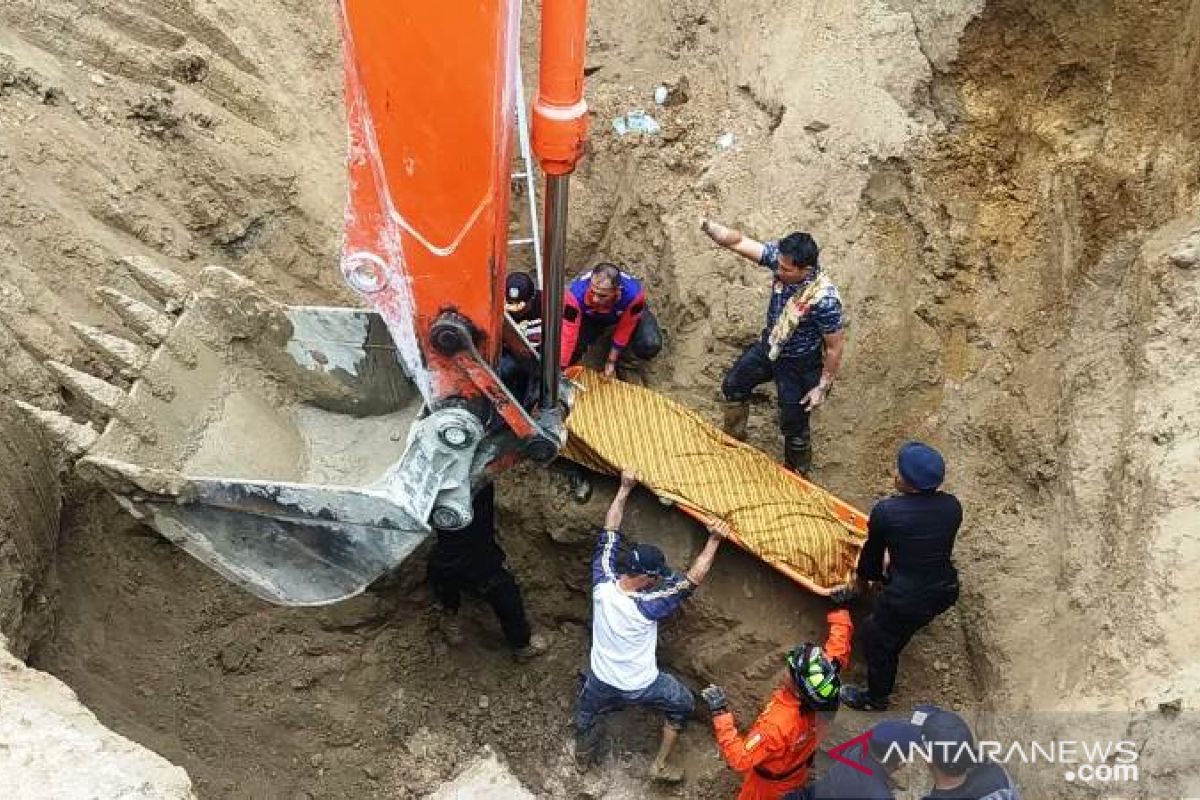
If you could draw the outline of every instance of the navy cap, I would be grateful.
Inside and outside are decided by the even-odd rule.
[[[934,766],[951,775],[963,774],[976,764],[973,749],[975,745],[975,738],[968,724],[960,715],[933,706],[928,712],[914,712],[914,723],[921,713],[924,718],[920,724],[923,741],[935,745],[932,749],[932,761]]]
[[[876,724],[871,730],[871,741],[884,748],[898,745],[907,753],[910,746],[920,744],[922,740],[921,729],[910,722],[901,720],[889,720]]]
[[[534,295],[536,287],[533,279],[527,272],[513,272],[506,277],[506,302],[521,302],[530,300]]]
[[[652,544],[638,544],[631,550],[629,560],[629,573],[631,574],[666,577],[671,574],[666,558],[662,550]]]
[[[897,461],[898,470],[904,481],[918,491],[933,491],[943,482],[945,475],[945,462],[940,453],[932,447],[921,442],[911,441],[903,445],[898,452]]]

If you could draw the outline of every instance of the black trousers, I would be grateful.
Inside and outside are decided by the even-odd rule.
[[[958,581],[954,580],[918,589],[888,585],[876,601],[872,613],[865,622],[863,632],[865,654],[868,666],[868,692],[872,697],[882,699],[888,698],[895,686],[900,654],[915,634],[956,603],[959,593]]]
[[[760,339],[746,349],[726,374],[722,384],[723,396],[730,401],[744,401],[749,399],[754,388],[770,380],[776,383],[780,428],[784,436],[795,437],[808,441],[810,434],[809,412],[804,409],[801,401],[819,383],[823,365],[823,353],[819,351],[802,358],[779,357],[774,363],[769,358],[769,348]]]
[[[445,610],[456,614],[461,606],[463,593],[470,593],[478,596],[490,605],[498,620],[504,635],[510,647],[519,650],[530,643],[531,632],[520,589],[513,575],[501,564],[482,574],[471,574],[458,569],[442,567],[431,562],[429,568],[429,578],[438,600]]]
[[[640,360],[651,360],[661,351],[663,343],[662,334],[655,315],[647,308],[640,317],[628,344],[627,351]],[[582,322],[575,349],[567,363],[574,364],[584,357],[589,348],[604,334],[615,328],[615,324],[605,325],[585,316]]]

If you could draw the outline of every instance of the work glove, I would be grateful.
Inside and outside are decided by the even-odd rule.
[[[714,716],[728,710],[728,702],[727,697],[724,691],[721,687],[714,685],[710,685],[701,690],[701,696],[710,709],[710,713]]]
[[[858,596],[858,589],[852,584],[837,586],[829,593],[829,599],[836,608],[842,608],[853,602]]]

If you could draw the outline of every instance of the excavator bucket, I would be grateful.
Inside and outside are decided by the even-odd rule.
[[[539,360],[503,313],[520,0],[476,4],[341,0],[348,139],[348,193],[340,267],[347,284],[371,310],[283,305],[229,269],[204,269],[195,293],[181,277],[141,258],[124,260],[140,297],[103,287],[98,293],[142,343],[79,324],[74,333],[110,367],[114,384],[61,364],[49,364],[64,388],[104,427],[103,433],[56,412],[25,407],[79,461],[78,470],[107,487],[125,507],[195,557],[264,600],[290,605],[319,605],[353,596],[403,560],[432,530],[459,530],[472,520],[471,490],[523,458],[548,462],[566,442],[556,358],[543,371],[543,401],[533,414],[502,384],[494,369],[504,352],[527,368]],[[579,63],[570,84],[582,87],[583,3],[573,3],[579,41],[562,45]],[[562,191],[551,230],[561,258],[567,196]],[[546,318],[558,319],[561,290],[547,294]],[[574,158],[582,146],[572,137]]]
[[[400,562],[427,536],[441,496],[451,526],[462,503],[470,504],[469,473],[459,459],[439,457],[438,446],[425,446],[430,436],[461,443],[484,434],[472,414],[423,416],[423,398],[401,368],[389,332],[378,315],[364,310],[282,305],[233,272],[214,267],[202,272],[201,285],[177,320],[152,305],[111,289],[100,293],[142,339],[159,345],[152,353],[134,342],[79,325],[76,331],[119,375],[139,370],[128,391],[62,364],[50,363],[61,384],[94,416],[108,421],[101,436],[59,414],[26,407],[80,458],[79,470],[109,488],[127,509],[195,557],[264,600],[291,605],[324,604],[352,596]],[[174,286],[162,297],[165,308],[182,306],[182,281],[144,262],[130,262],[142,284]]]

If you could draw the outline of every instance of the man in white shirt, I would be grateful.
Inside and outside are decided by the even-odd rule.
[[[694,696],[675,676],[657,669],[656,656],[658,622],[674,612],[707,575],[721,540],[731,532],[726,523],[713,519],[708,522],[709,539],[685,575],[671,571],[661,550],[650,544],[625,545],[620,530],[627,498],[637,482],[633,473],[627,470],[621,474],[621,485],[606,515],[604,530],[600,532],[593,560],[593,640],[585,684],[581,690],[575,724],[577,757],[592,762],[596,755],[598,717],[621,707],[635,705],[649,706],[664,712],[665,720],[659,750],[652,767],[652,778],[669,782],[682,780],[682,772],[668,768],[667,760],[694,707]]]

